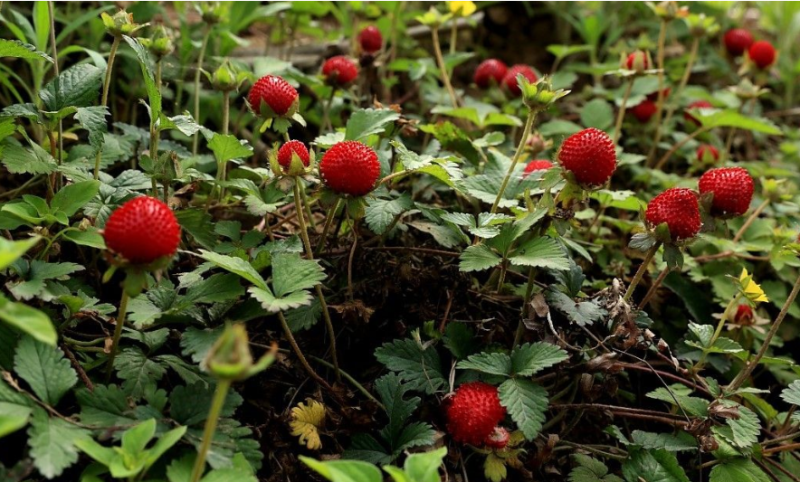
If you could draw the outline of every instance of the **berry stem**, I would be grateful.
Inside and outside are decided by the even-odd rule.
[[[118,311],[112,343],[107,361],[106,374],[106,383],[110,380],[117,351],[118,346],[122,331],[126,318],[127,307],[129,299],[127,292],[123,288]]]
[[[331,390],[331,386],[322,378],[317,374],[315,370],[311,367],[296,341],[287,322],[283,313],[279,311],[277,314],[286,338],[290,344],[295,354],[298,358],[309,376],[317,382],[321,386],[327,390]],[[337,368],[335,368],[336,372],[339,373]]]
[[[108,104],[108,96],[110,88],[111,79],[115,57],[121,40],[121,36],[115,36],[112,42],[112,44],[108,59],[102,94],[101,106],[106,107]],[[102,149],[98,149],[95,160],[94,177],[95,180],[99,179],[100,164],[101,164]]]
[[[649,164],[650,159],[654,158],[657,150],[658,139],[660,139],[660,122],[662,113],[664,98],[664,64],[667,27],[668,21],[662,17],[660,28],[658,42],[657,63],[658,71],[658,87],[657,106],[655,116],[655,124],[657,125],[656,136],[648,154],[647,164]]]
[[[336,87],[331,87],[331,92],[326,101],[323,107],[323,118],[320,127],[322,130],[327,129],[333,130],[332,122],[331,122],[329,117],[332,104],[336,91]]]
[[[711,127],[704,126],[695,130],[695,131],[688,135],[678,142],[666,153],[662,157],[656,164],[653,169],[657,170],[661,170],[664,165],[675,152],[691,140],[706,132],[710,131]]]
[[[59,69],[58,52],[55,31],[54,1],[48,1],[48,10],[50,22],[50,41],[53,53],[53,67],[55,76],[59,76]],[[58,124],[58,144],[59,146],[57,160],[58,165],[62,164],[63,152],[63,120],[59,117]],[[58,170],[55,174],[55,190],[59,190],[61,185],[62,175]]]
[[[670,271],[669,267],[665,267],[654,282],[640,303],[638,307],[639,310],[643,310],[647,306],[666,277]]]
[[[770,202],[769,198],[767,198],[754,210],[734,236],[733,241],[735,243],[741,240],[743,236],[752,224],[760,215],[766,208]]]
[[[338,210],[341,203],[341,199],[337,199],[336,203],[329,209],[326,215],[326,220],[321,234],[319,239],[319,243],[316,250],[316,254],[321,253],[324,249],[327,239],[328,234],[335,218],[336,211]]]
[[[449,50],[449,54],[452,55],[456,52],[457,41],[458,35],[458,27],[457,23],[456,18],[451,18],[451,30]]]
[[[770,330],[766,336],[759,351],[753,359],[747,363],[745,367],[730,384],[727,389],[728,392],[733,392],[737,390],[747,378],[749,378],[755,368],[768,350],[772,340],[783,322],[790,308],[793,304],[800,290],[800,276],[798,276],[792,290],[784,304],[778,316],[772,325]]]
[[[518,323],[512,347],[513,349],[520,345],[525,329],[524,320],[527,319],[530,307],[530,303],[536,274],[535,268],[530,268],[528,275],[528,280],[526,286],[525,297],[521,317]]]
[[[353,267],[353,261],[358,242],[358,221],[354,221],[352,226],[353,238],[353,242],[350,251],[348,261],[347,272],[348,292],[348,296],[351,303],[355,302],[354,301],[354,293],[352,277]]]
[[[613,139],[616,144],[618,142],[621,132],[622,125],[624,118],[625,114],[628,100],[631,94],[634,83],[634,78],[635,77],[631,76],[622,99],[616,121]]]
[[[230,91],[223,91],[222,112],[222,134],[227,135],[229,131],[229,118],[230,104],[229,106]],[[227,162],[222,162],[218,167],[218,181],[224,182],[227,177]],[[220,202],[224,199],[225,193],[225,187],[219,187],[220,191],[219,198]]]
[[[315,286],[316,294],[321,306],[322,312],[329,338],[329,347],[335,369],[335,373],[337,381],[341,381],[341,374],[339,368],[338,358],[336,346],[336,336],[330,315],[329,309],[320,283]],[[314,256],[307,230],[307,226],[304,219],[303,198],[301,191],[299,178],[294,178],[294,198],[296,214],[300,228],[300,232],[307,258],[313,260]]]
[[[200,107],[200,80],[204,58],[207,47],[210,37],[212,27],[210,24],[206,26],[201,46],[198,57],[194,80],[194,120],[199,123]],[[193,155],[197,155],[199,143],[199,131],[194,135],[192,151]]]
[[[643,261],[631,282],[622,300],[628,301],[631,297],[636,287],[641,280],[655,254],[661,246],[662,243],[659,241],[654,244],[647,253]]]
[[[433,45],[437,63],[439,67],[442,80],[447,90],[454,108],[459,108],[458,99],[452,86],[450,80],[450,78],[445,65],[441,49],[438,31],[438,27],[432,27],[431,30]]]
[[[205,469],[205,462],[222,409],[232,382],[226,379],[218,379],[215,391],[204,429],[203,438],[193,468],[191,478],[191,482],[198,482],[200,479]]]
[[[520,159],[534,122],[537,112],[537,110],[529,109],[525,126],[514,156],[507,172],[500,187],[499,191],[491,209],[490,213],[496,213],[497,209],[516,166]]]
[[[156,127],[155,122],[151,121],[150,134],[150,141],[151,141],[149,150],[150,156],[154,163],[160,162],[159,161],[158,151],[160,138],[160,131]],[[162,80],[162,62],[160,57],[156,62],[155,81],[156,90],[160,93]],[[158,192],[157,180],[155,176],[151,177],[152,191],[152,196],[157,198]],[[165,187],[164,197],[167,198],[168,196],[167,188]]]
[[[708,345],[706,350],[703,351],[697,363],[692,368],[692,373],[699,373],[704,366],[709,352],[708,351],[715,343],[723,331],[725,323],[730,319],[734,309],[738,306],[738,303],[742,296],[742,292],[738,292],[731,300],[724,311],[717,324],[716,328]]]

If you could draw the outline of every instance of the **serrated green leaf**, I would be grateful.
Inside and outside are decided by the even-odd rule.
[[[602,130],[609,128],[613,124],[614,118],[614,113],[610,104],[603,99],[597,98],[588,102],[582,107],[580,116],[582,124],[586,127],[593,127]]]
[[[78,381],[77,375],[60,349],[46,344],[29,337],[23,337],[18,344],[14,360],[14,367],[17,374],[29,384],[32,390],[41,400],[50,405],[55,406],[59,401]]]
[[[317,473],[324,477],[331,482],[383,482],[383,477],[379,469],[373,465],[364,461],[342,460],[319,461],[303,456],[298,456],[301,461]]]
[[[590,325],[607,314],[606,310],[600,307],[592,301],[580,302],[576,302],[567,295],[559,291],[548,289],[545,294],[548,304],[565,314],[571,321],[581,326]]]
[[[627,482],[639,482],[643,479],[649,482],[690,482],[679,462],[673,454],[664,450],[638,450],[631,453],[628,459],[623,463],[622,470],[624,476]]]
[[[198,329],[194,327],[190,327],[185,330],[181,336],[180,345],[182,349],[182,353],[186,356],[190,356],[194,363],[201,363],[205,358],[207,353],[222,333],[224,327],[220,326],[212,329]]]
[[[537,342],[532,344],[527,343],[515,349],[511,355],[511,366],[513,374],[519,376],[531,376],[540,371],[560,363],[569,358],[568,353],[559,347],[550,343],[542,342]]]
[[[622,479],[614,475],[608,473],[609,471],[608,467],[602,462],[586,455],[576,453],[572,455],[573,458],[578,465],[570,473],[569,478],[569,482],[622,482]]]
[[[49,174],[56,171],[58,166],[54,158],[49,154],[41,149],[34,148],[30,149],[15,145],[6,145],[2,151],[2,162],[9,172],[15,174]]]
[[[770,121],[762,118],[758,118],[748,117],[734,110],[714,111],[707,109],[702,109],[692,114],[705,127],[713,128],[720,127],[732,127],[748,131],[759,132],[771,135],[782,135],[782,130]]]
[[[28,306],[23,303],[11,301],[4,296],[0,294],[0,320],[31,336],[33,338],[48,345],[55,347],[58,336],[56,330],[47,314],[35,308]]]
[[[89,180],[91,181],[83,181],[68,185],[59,190],[53,198],[50,205],[53,212],[60,211],[64,213],[68,216],[72,216],[90,200],[96,196],[100,188],[100,181]]]
[[[249,281],[262,290],[268,290],[266,282],[250,263],[240,258],[225,255],[205,250],[200,250],[200,257],[210,262],[219,267],[238,275],[243,278]]]
[[[0,57],[10,57],[26,59],[32,59],[36,60],[43,59],[52,63],[53,59],[44,52],[37,50],[35,46],[15,40],[0,39]]]
[[[272,313],[288,310],[311,304],[312,296],[308,291],[296,291],[282,297],[275,297],[270,291],[256,287],[250,287],[248,290],[252,297],[258,301],[264,309]]]
[[[513,374],[512,369],[512,361],[510,356],[504,353],[489,353],[485,352],[472,355],[465,360],[458,363],[457,368],[462,369],[469,369],[478,371],[482,373],[505,376],[510,376]]]
[[[79,245],[86,246],[102,250],[106,249],[105,241],[103,237],[95,227],[90,227],[83,231],[70,230],[65,232],[62,236],[65,239]]]
[[[99,96],[104,72],[90,63],[81,63],[73,66],[63,71],[46,85],[39,95],[46,109],[51,112],[56,112],[69,107],[87,107],[95,103]]]
[[[383,234],[388,228],[397,216],[412,208],[414,204],[410,195],[406,193],[399,198],[388,200],[387,199],[373,198],[368,199],[368,203],[365,212],[365,220],[370,229],[377,234]]]
[[[137,347],[123,349],[118,355],[114,361],[114,367],[117,371],[117,375],[124,381],[122,385],[124,391],[130,396],[136,398],[140,398],[144,396],[147,390],[153,388],[166,372],[166,368],[162,365],[150,359]]]
[[[377,134],[384,132],[390,123],[394,122],[400,118],[400,114],[392,109],[376,109],[370,108],[368,109],[358,110],[351,115],[346,125],[345,140],[360,140],[370,135]]]
[[[447,452],[447,448],[442,447],[438,449],[426,452],[411,454],[405,461],[403,468],[410,481],[417,482],[440,482],[439,469]]]
[[[374,352],[377,360],[391,370],[397,372],[404,381],[408,383],[409,388],[431,394],[448,384],[442,373],[441,361],[438,352],[433,348],[423,349],[414,339],[403,339],[384,344]]]
[[[105,138],[104,134],[108,132],[106,117],[109,113],[107,106],[91,106],[89,107],[79,107],[74,116],[79,125],[89,133],[88,137],[89,143],[93,148],[95,153],[101,149]]]
[[[685,432],[680,432],[676,435],[665,433],[657,433],[647,432],[640,430],[635,430],[631,433],[632,443],[640,446],[645,449],[662,449],[671,452],[692,451],[697,449],[697,442],[694,437]]]
[[[50,418],[43,409],[37,409],[34,413],[28,433],[28,444],[30,448],[30,454],[38,471],[47,478],[51,479],[62,474],[65,469],[75,463],[78,459],[78,453],[75,443],[79,440],[86,439],[90,436],[87,431],[59,418]]]
[[[325,279],[325,275],[322,268],[316,260],[307,260],[302,258],[299,254],[293,253],[281,253],[273,256],[272,261],[272,284],[276,297],[283,297],[291,293],[312,288]]]
[[[781,398],[786,402],[793,405],[800,406],[800,380],[795,380],[785,389],[781,393]]]
[[[503,260],[497,253],[493,252],[491,248],[484,244],[478,244],[467,247],[459,257],[460,261],[459,266],[460,271],[465,272],[480,271],[495,267]]]
[[[539,385],[531,381],[523,379],[510,379],[503,382],[498,388],[501,405],[507,408],[509,414],[528,440],[533,440],[539,433],[545,420],[545,413],[549,404],[547,391]]]
[[[734,459],[732,460],[726,460],[712,468],[709,481],[712,482],[770,482],[773,480],[752,461],[747,459]]]
[[[545,268],[564,271],[570,268],[569,260],[560,245],[554,239],[544,236],[530,240],[520,245],[508,259],[514,265],[533,267]]]
[[[214,134],[213,138],[208,142],[208,146],[213,152],[215,157],[219,163],[224,163],[234,159],[238,159],[248,157],[252,154],[253,150],[247,141],[240,141],[235,136],[231,135]]]

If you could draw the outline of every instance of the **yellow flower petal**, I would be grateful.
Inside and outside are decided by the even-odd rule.
[[[475,3],[471,1],[448,1],[447,3],[450,12],[455,15],[465,17],[472,15],[477,9]]]
[[[300,444],[305,444],[308,449],[313,450],[321,449],[322,445],[318,429],[320,429],[324,423],[326,415],[326,407],[321,403],[311,399],[306,400],[307,405],[301,402],[296,407],[292,408],[291,413],[292,420],[290,421],[291,435],[299,437]]]
[[[767,302],[770,301],[758,283],[756,283],[749,274],[745,268],[739,276],[740,288],[746,298],[753,302]]]

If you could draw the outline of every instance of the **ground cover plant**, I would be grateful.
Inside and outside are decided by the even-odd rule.
[[[800,244],[798,99],[800,4],[761,2],[508,2],[127,2],[0,2],[0,481],[142,481],[186,482],[328,480],[336,482],[533,481],[607,482],[799,482],[800,478],[800,367],[798,363]]]

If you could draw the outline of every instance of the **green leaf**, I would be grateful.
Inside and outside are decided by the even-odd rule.
[[[216,253],[204,250],[200,250],[200,257],[219,267],[238,275],[243,278],[249,281],[262,290],[268,290],[266,282],[250,263],[240,258]]]
[[[176,212],[176,217],[182,229],[189,233],[196,242],[205,248],[210,249],[214,247],[217,241],[213,231],[213,221],[211,215],[202,209],[185,209]]]
[[[224,327],[222,325],[212,329],[198,329],[194,327],[190,327],[185,330],[181,336],[180,346],[181,346],[183,355],[190,356],[193,362],[198,364],[202,362],[210,349],[222,333]]]
[[[82,207],[98,194],[100,187],[100,181],[89,180],[68,185],[59,190],[53,198],[50,205],[53,212],[60,211],[64,213],[68,216],[72,216]]]
[[[37,409],[34,413],[28,433],[28,444],[30,448],[30,454],[34,461],[34,465],[42,475],[49,479],[59,476],[63,473],[64,469],[74,464],[78,459],[78,453],[75,443],[80,440],[90,437],[87,431],[59,418],[50,418],[43,409]]]
[[[593,127],[602,130],[609,128],[613,124],[614,118],[613,109],[609,103],[602,99],[596,98],[585,104],[581,110],[581,123],[586,127]]]
[[[124,39],[134,51],[136,53],[145,82],[145,87],[148,94],[150,113],[151,119],[160,119],[162,110],[162,97],[160,91],[155,84],[155,80],[153,62],[148,49],[143,46],[139,40],[128,36],[123,36]]]
[[[214,470],[205,475],[201,480],[201,482],[229,482],[233,481],[240,482],[258,482],[258,479],[252,474],[239,468],[224,468]]]
[[[649,398],[662,401],[671,405],[676,405],[676,400],[679,407],[679,413],[685,411],[688,415],[698,417],[706,417],[708,414],[708,407],[710,402],[702,398],[689,396],[692,390],[682,385],[674,384],[668,388],[662,387],[650,392],[646,396]]]
[[[81,127],[89,132],[88,139],[95,152],[99,151],[104,143],[105,135],[108,131],[106,117],[109,113],[107,106],[92,106],[90,107],[82,107],[78,108],[74,116],[76,120]]]
[[[92,64],[82,63],[69,68],[63,71],[46,85],[39,95],[48,111],[56,112],[69,107],[87,107],[94,104],[98,99],[103,78],[104,72]]]
[[[389,124],[399,119],[401,114],[391,109],[376,109],[370,108],[368,109],[358,110],[351,115],[347,122],[345,134],[345,140],[360,140],[370,135],[377,134],[384,132]]]
[[[272,263],[272,285],[276,296],[281,297],[299,291],[309,289],[315,286],[325,279],[325,275],[322,268],[316,260],[309,260],[303,259],[298,253],[281,253],[273,256]]]
[[[411,454],[406,460],[404,464],[404,470],[410,481],[417,482],[440,482],[439,469],[447,452],[447,448],[443,447],[438,449],[427,452]]]
[[[296,332],[309,329],[315,325],[319,320],[322,313],[322,309],[318,299],[314,298],[310,304],[286,311],[284,315],[291,331]]]
[[[270,312],[275,313],[297,308],[303,306],[310,305],[312,301],[312,295],[307,291],[296,291],[282,297],[276,297],[267,289],[263,289],[256,287],[250,287],[248,290],[252,297],[258,301],[264,309]]]
[[[692,115],[699,120],[704,127],[712,128],[721,127],[731,127],[749,131],[759,132],[771,135],[782,135],[781,129],[771,122],[765,119],[748,117],[740,113],[733,110],[715,111],[708,109],[701,109]]]
[[[527,343],[515,349],[511,355],[511,367],[514,374],[520,376],[531,376],[540,371],[567,360],[569,356],[567,352],[559,347],[550,343],[542,342],[537,342],[532,344]]]
[[[314,471],[332,482],[383,482],[383,478],[379,469],[373,465],[362,461],[342,460],[319,461],[303,456],[299,456],[300,460]]]
[[[405,425],[411,415],[418,407],[422,399],[418,397],[405,398],[405,394],[410,390],[410,384],[402,382],[401,376],[395,373],[390,373],[380,378],[375,381],[375,389],[384,404],[389,421],[387,425],[380,433],[383,439],[389,443],[392,454],[396,456],[404,449],[432,442],[435,432],[426,424],[415,425],[422,431],[415,430],[407,433]]]
[[[442,372],[441,362],[438,352],[433,348],[423,349],[414,339],[403,339],[384,344],[374,352],[377,360],[391,370],[398,373],[411,389],[424,391],[425,393],[432,394],[448,384]]]
[[[564,314],[573,322],[581,326],[589,325],[601,319],[607,314],[606,310],[600,307],[592,301],[580,302],[576,302],[569,296],[559,291],[548,289],[545,294],[547,302],[553,307]]]
[[[33,408],[27,406],[0,401],[0,438],[23,428],[27,425],[31,415],[33,412]]]
[[[631,434],[633,444],[640,446],[645,449],[662,449],[671,452],[692,451],[697,449],[697,442],[694,437],[685,432],[680,432],[676,435],[665,433],[658,433],[646,432],[639,430],[634,430]]]
[[[457,369],[469,369],[492,375],[512,376],[512,364],[511,357],[504,353],[493,353],[483,352],[471,356],[457,364]]]
[[[172,418],[182,425],[193,426],[203,426],[211,406],[216,387],[215,385],[198,382],[190,385],[175,387],[169,395],[170,411]],[[235,390],[229,390],[220,412],[221,417],[232,417],[236,410],[243,402],[242,398]]]
[[[389,200],[377,198],[369,198],[365,213],[365,220],[370,229],[375,233],[380,235],[385,233],[396,217],[402,213],[412,208],[414,204],[410,195],[407,193],[398,198]]]
[[[109,427],[133,425],[137,421],[134,411],[125,394],[118,385],[95,385],[92,393],[85,388],[76,389],[76,397],[81,408],[80,417],[81,422],[88,425],[94,425],[100,427]]]
[[[531,240],[524,243],[517,248],[509,259],[513,265],[517,265],[542,268],[565,271],[570,269],[569,259],[557,241],[549,237],[543,236]]]
[[[498,388],[501,405],[507,408],[509,414],[528,440],[533,440],[539,433],[545,420],[545,413],[549,404],[547,391],[534,382],[523,379],[510,379],[503,382]]]
[[[6,145],[2,151],[2,162],[11,174],[49,174],[56,171],[58,166],[54,158],[48,153],[39,147],[33,147],[29,149],[16,145]]]
[[[29,384],[32,390],[41,400],[50,405],[55,406],[58,402],[78,381],[77,375],[60,349],[46,344],[29,337],[23,337],[17,347],[14,360],[14,365],[16,373]]]
[[[640,482],[644,480],[651,482],[690,482],[683,469],[674,454],[663,450],[639,450],[631,453],[628,459],[623,463],[622,470],[624,476],[627,482]]]
[[[35,236],[28,239],[15,241],[10,241],[5,238],[0,238],[0,270],[4,270],[6,268],[22,256],[29,250],[38,243],[41,238],[39,236]]]
[[[578,466],[571,471],[569,477],[569,482],[622,482],[622,479],[614,475],[608,473],[609,469],[603,462],[585,455],[575,453],[572,456]]]
[[[106,249],[105,241],[103,237],[97,229],[93,227],[89,227],[84,231],[71,230],[65,231],[62,237],[67,240],[79,245],[86,246],[102,250]]]
[[[0,294],[0,320],[31,336],[35,339],[41,342],[49,345],[55,347],[58,337],[55,328],[47,314],[35,308],[28,306],[23,303],[11,301],[4,296]]]
[[[485,244],[479,244],[470,246],[462,252],[459,258],[460,260],[459,267],[460,271],[465,272],[480,271],[495,267],[502,261],[501,257]]]
[[[208,143],[208,147],[213,151],[215,157],[219,163],[224,163],[234,159],[238,159],[248,157],[252,154],[253,150],[246,140],[241,141],[232,135],[215,134]]]
[[[712,482],[771,482],[772,479],[758,467],[755,463],[748,459],[735,459],[731,460],[726,460],[712,468],[709,481]]]
[[[144,396],[147,390],[153,388],[166,372],[166,368],[162,365],[150,359],[137,347],[125,348],[116,358],[114,362],[114,367],[117,371],[117,375],[124,381],[122,386],[124,391],[130,396],[136,398],[140,398]]]
[[[795,380],[785,389],[781,393],[780,397],[786,402],[793,405],[800,406],[800,380]]]
[[[721,429],[729,428],[731,430],[721,430],[720,433],[733,445],[738,448],[743,449],[748,448],[758,443],[761,425],[757,415],[750,409],[731,401],[721,401],[722,405],[727,408],[734,408],[738,410],[738,418],[727,418],[725,421],[728,426]]]
[[[37,50],[35,46],[15,40],[0,39],[0,57],[10,57],[26,59],[32,59],[36,60],[43,59],[52,63],[53,59],[45,53]]]

